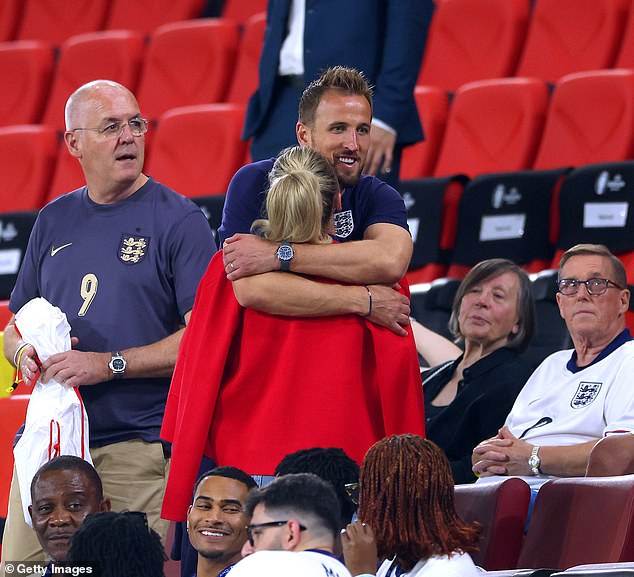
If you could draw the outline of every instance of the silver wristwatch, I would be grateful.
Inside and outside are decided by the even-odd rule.
[[[126,361],[119,351],[113,352],[108,366],[112,372],[114,379],[120,379],[124,377],[125,372],[127,364]]]
[[[533,446],[530,456],[528,460],[528,464],[532,471],[533,475],[540,475],[541,473],[540,469],[541,461],[539,454],[540,446]]]

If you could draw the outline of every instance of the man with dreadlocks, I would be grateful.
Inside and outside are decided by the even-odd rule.
[[[387,437],[371,447],[363,460],[360,477],[359,522],[347,527],[342,536],[345,562],[352,575],[375,575],[381,577],[477,577],[480,573],[467,552],[477,549],[479,526],[466,524],[457,514],[454,507],[454,484],[448,460],[442,451],[435,444],[416,435],[407,434]],[[377,572],[377,559],[383,560]]]

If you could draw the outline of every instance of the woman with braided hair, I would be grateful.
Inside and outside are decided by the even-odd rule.
[[[371,447],[364,458],[360,473],[358,521],[343,532],[342,541],[346,565],[353,575],[376,575],[382,577],[477,577],[480,573],[467,552],[477,550],[477,542],[480,529],[477,524],[467,524],[458,515],[454,507],[454,485],[448,460],[440,448],[433,443],[416,435],[407,434],[386,437]],[[377,559],[382,561],[377,573]]]

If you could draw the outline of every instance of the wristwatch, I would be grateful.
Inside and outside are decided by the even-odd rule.
[[[530,456],[528,460],[528,464],[531,469],[532,473],[537,476],[541,474],[540,468],[541,460],[538,453],[539,453],[540,447],[538,446],[533,446]]]
[[[125,370],[127,365],[126,361],[119,351],[115,351],[117,352],[112,352],[112,356],[108,366],[111,370],[113,374],[113,379],[120,379],[124,377]]]
[[[282,241],[280,245],[276,251],[276,255],[280,263],[280,270],[285,271],[290,271],[290,263],[294,256],[294,251],[290,243],[286,241]]]

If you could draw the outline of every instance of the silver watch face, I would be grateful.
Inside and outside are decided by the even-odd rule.
[[[528,465],[534,470],[539,468],[541,462],[539,456],[537,455],[531,455],[528,460]]]
[[[285,261],[289,261],[293,258],[294,254],[293,248],[288,245],[281,245],[277,250],[277,255],[279,260]]]
[[[111,370],[115,373],[121,373],[125,371],[126,365],[125,360],[121,357],[114,357],[111,359],[110,366]]]

